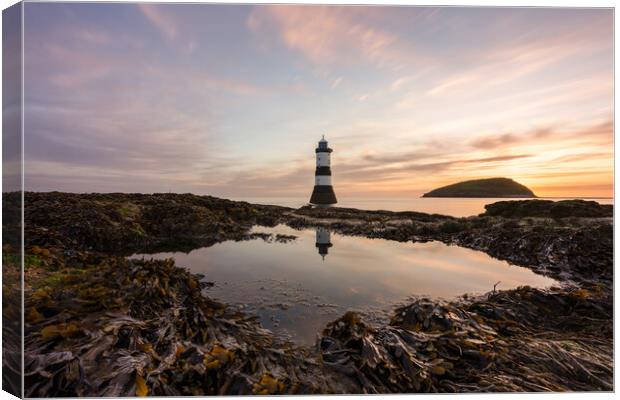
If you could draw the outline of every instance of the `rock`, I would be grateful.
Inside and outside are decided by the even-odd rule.
[[[589,218],[609,218],[613,217],[613,205],[606,205],[600,204],[594,201],[574,200],[563,200],[559,201],[543,200],[525,200],[523,201],[502,201],[486,205],[484,215],[490,216],[512,218],[538,217],[539,218],[578,218],[582,217]]]

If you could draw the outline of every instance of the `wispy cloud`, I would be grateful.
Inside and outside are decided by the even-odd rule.
[[[343,81],[343,77],[339,77],[335,79],[334,79],[331,84],[331,88],[334,89],[338,87],[342,82]]]
[[[281,41],[290,48],[299,52],[313,63],[320,65],[327,65],[335,63],[355,63],[361,58],[380,66],[397,67],[405,60],[414,58],[416,55],[412,48],[401,42],[399,37],[369,22],[377,12],[377,8],[369,7],[314,6],[291,6],[266,6],[256,7],[248,19],[248,27],[257,34],[267,33],[274,28]]]
[[[600,43],[593,46],[591,41],[583,40],[583,32],[576,32],[572,31],[557,37],[552,36],[541,40],[518,42],[512,45],[497,49],[490,49],[486,54],[478,52],[481,62],[472,68],[467,68],[463,71],[457,72],[441,80],[426,93],[430,95],[451,94],[455,92],[471,90],[477,91],[483,88],[505,85],[544,69],[572,56],[598,51],[607,43]]]
[[[473,166],[477,169],[481,168],[483,164],[494,164],[496,167],[498,163],[527,158],[532,157],[532,155],[524,154],[465,159],[455,159],[443,161],[433,161],[419,162],[425,158],[410,154],[403,154],[400,156],[391,158],[392,162],[377,163],[375,159],[366,164],[362,163],[349,165],[345,165],[339,168],[341,173],[348,177],[358,177],[373,181],[379,181],[384,177],[394,176],[397,173],[428,172],[436,173],[444,171],[451,168],[459,168],[465,166]]]
[[[110,43],[111,39],[109,35],[101,31],[95,29],[89,28],[76,28],[74,34],[75,35],[80,38],[84,41],[94,45],[104,45]]]
[[[161,5],[145,3],[139,3],[137,6],[144,16],[168,39],[174,39],[177,35],[177,26],[174,20],[167,14],[166,14]]]
[[[481,149],[503,149],[517,144],[526,145],[536,143],[540,143],[539,140],[551,139],[551,142],[557,142],[567,138],[576,138],[588,140],[592,138],[600,138],[604,141],[603,144],[611,144],[613,140],[613,124],[610,120],[605,122],[575,130],[559,130],[555,128],[548,127],[543,129],[537,129],[532,131],[519,133],[505,133],[497,135],[492,135],[475,138],[471,143],[473,147]]]

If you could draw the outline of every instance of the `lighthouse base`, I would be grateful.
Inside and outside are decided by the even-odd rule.
[[[337,200],[332,186],[319,185],[315,185],[311,196],[310,203],[316,205],[325,205],[336,204]]]

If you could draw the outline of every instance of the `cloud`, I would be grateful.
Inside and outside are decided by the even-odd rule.
[[[477,148],[486,149],[492,149],[512,144],[524,140],[520,138],[515,134],[509,133],[504,134],[484,137],[477,139],[472,142],[472,145]]]
[[[256,34],[276,34],[287,47],[301,53],[305,58],[318,65],[327,65],[335,63],[358,63],[360,58],[379,66],[397,67],[407,60],[413,59],[415,54],[409,46],[404,46],[399,37],[372,23],[373,15],[378,11],[373,7],[309,6],[281,5],[262,5],[255,8],[248,18],[247,26]]]
[[[558,143],[563,140],[570,139],[588,140],[593,139],[602,140],[601,144],[611,144],[613,140],[613,121],[606,121],[601,123],[592,125],[578,129],[562,130],[550,128],[538,129],[529,132],[515,133],[506,133],[498,135],[483,136],[473,140],[471,144],[473,147],[481,149],[501,149],[516,145],[531,144],[540,144],[542,139],[546,139],[550,143]]]
[[[612,143],[614,130],[614,124],[613,120],[609,120],[604,122],[597,124],[592,125],[588,127],[581,129],[572,131],[570,135],[579,137],[586,136],[601,136],[605,139],[610,139],[609,143]]]
[[[589,161],[593,160],[602,159],[613,160],[614,156],[612,147],[608,152],[586,152],[561,156],[555,159],[554,158],[554,162],[561,163],[567,162],[582,161]]]
[[[104,181],[108,190],[143,190],[161,188],[189,191],[218,183],[222,178],[212,170],[225,171],[240,167],[243,159],[227,152],[222,140],[216,140],[215,128],[219,122],[217,110],[229,94],[251,95],[261,90],[253,85],[225,78],[217,78],[204,71],[195,71],[182,65],[151,65],[144,55],[121,51],[110,58],[110,49],[104,47],[94,51],[81,51],[77,40],[48,47],[46,51],[28,52],[27,74],[29,78],[28,99],[25,110],[27,154],[29,166],[27,184],[29,188],[40,190],[75,190],[81,186],[102,190]]]
[[[343,77],[339,77],[335,79],[334,79],[331,84],[331,89],[335,89],[336,88],[342,83],[343,79]]]
[[[163,11],[163,7],[160,5],[145,3],[140,3],[136,5],[142,13],[156,28],[160,30],[165,37],[170,40],[175,38],[177,35],[177,26],[174,20],[170,16]]]
[[[102,65],[93,66],[93,68],[79,73],[73,72],[61,73],[50,75],[49,80],[54,85],[63,88],[75,88],[108,76],[112,69],[108,66]]]
[[[501,87],[527,77],[568,60],[575,63],[583,62],[584,58],[590,57],[594,54],[611,48],[611,41],[602,33],[607,29],[606,24],[602,24],[598,27],[593,26],[595,22],[574,26],[567,24],[561,27],[553,27],[551,30],[544,26],[530,27],[528,31],[489,45],[471,49],[471,57],[475,57],[476,62],[470,65],[466,64],[452,72],[441,77],[427,90],[426,95],[433,96],[461,94],[469,92],[478,93],[483,90],[495,87]],[[508,17],[498,19],[509,21]]]
[[[96,45],[104,45],[110,43],[111,39],[110,36],[105,33],[95,29],[89,28],[85,28],[81,29],[76,29],[75,35],[79,37],[84,41],[91,44]]]
[[[487,164],[491,164],[495,167],[505,162],[533,157],[531,154],[526,154],[460,159],[458,155],[427,156],[421,155],[418,151],[413,153],[405,153],[384,158],[369,157],[365,157],[362,162],[338,166],[335,170],[338,174],[348,178],[361,179],[378,182],[382,180],[401,179],[403,175],[408,176],[412,173],[418,172],[431,173],[435,174],[455,168],[470,167],[478,170]],[[448,160],[425,162],[419,161],[429,158],[453,158]]]
[[[408,82],[409,78],[410,77],[401,77],[395,80],[394,80],[390,86],[391,90],[397,90],[401,88],[404,84]]]
[[[475,163],[473,164],[482,163],[489,163],[503,161],[508,161],[532,157],[532,154],[520,154],[518,155],[514,155],[498,156],[482,158],[470,160],[464,160],[460,163]]]
[[[374,164],[388,164],[406,162],[414,160],[426,159],[441,156],[442,152],[433,151],[427,148],[423,148],[418,150],[396,153],[381,153],[380,155],[374,154],[367,154],[362,157],[364,161]]]
[[[475,148],[488,150],[505,148],[516,145],[539,144],[541,139],[548,139],[552,141],[558,142],[563,139],[577,138],[582,139],[594,138],[598,137],[609,143],[613,140],[613,121],[606,121],[604,122],[577,129],[567,130],[554,129],[550,127],[519,133],[507,133],[496,135],[491,135],[479,137],[471,141],[469,144]]]

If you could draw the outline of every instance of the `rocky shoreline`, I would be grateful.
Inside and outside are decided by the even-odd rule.
[[[25,194],[26,302],[26,393],[27,397],[319,393],[352,393],[613,390],[613,208],[592,202],[573,201],[560,205],[520,202],[497,202],[479,217],[460,218],[411,212],[367,211],[339,208],[323,209],[265,206],[188,194],[74,194],[53,192]],[[200,280],[172,261],[129,260],[125,256],[137,252],[194,249],[227,240],[246,240],[253,225],[275,226],[281,222],[295,228],[323,226],[343,234],[402,241],[437,240],[478,250],[560,280],[562,287],[542,290],[527,287],[448,302],[420,299],[395,311],[391,323],[376,328],[351,312],[326,326],[314,348],[300,348],[265,331],[251,315],[244,315],[204,296]],[[4,274],[14,273],[19,261],[10,255],[19,245],[9,240],[17,236],[20,221],[4,218]],[[4,215],[14,215],[19,207],[19,194],[4,194]]]

